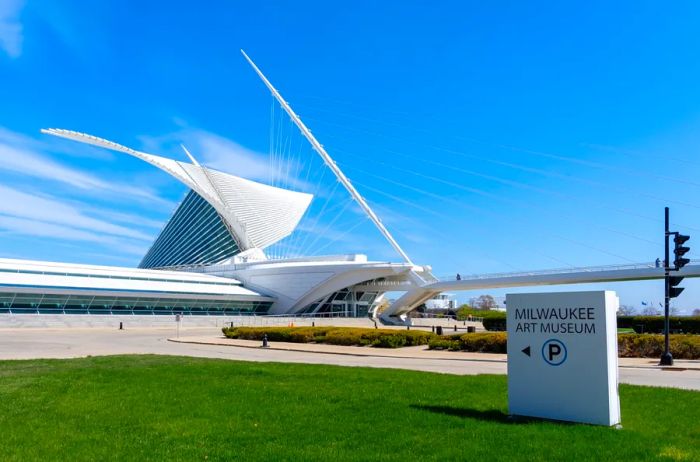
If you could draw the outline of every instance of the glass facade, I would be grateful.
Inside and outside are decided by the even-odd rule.
[[[222,219],[213,207],[194,191],[189,192],[159,235],[139,265],[139,268],[167,268],[213,264],[223,261],[239,253],[240,249]]]
[[[348,317],[367,317],[370,309],[372,305],[378,296],[380,292],[368,291],[361,291],[347,288],[331,294],[311,304],[302,311],[306,314],[330,314]]]
[[[23,314],[103,314],[166,315],[175,314],[212,316],[266,314],[273,302],[216,300],[203,298],[199,299],[187,299],[143,297],[75,295],[13,293],[0,293],[0,313]]]

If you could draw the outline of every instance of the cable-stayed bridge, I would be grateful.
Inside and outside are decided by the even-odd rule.
[[[434,281],[426,284],[418,289],[408,291],[394,303],[382,314],[382,318],[388,322],[397,317],[407,313],[425,301],[442,292],[447,292],[516,287],[546,286],[591,283],[635,281],[664,279],[664,267],[659,267],[653,262],[624,265],[598,266],[510,273],[500,273],[457,276],[446,278],[438,278]],[[673,275],[684,277],[700,277],[700,260],[692,260],[689,264]]]
[[[631,281],[664,279],[664,267],[656,267],[653,262],[625,265],[616,265],[585,267],[510,273],[500,273],[460,276],[459,281],[456,276],[448,278],[441,278],[436,282],[427,285],[426,288],[442,291],[448,291],[501,288],[549,285]],[[691,260],[690,264],[673,275],[685,277],[700,277],[700,260]]]

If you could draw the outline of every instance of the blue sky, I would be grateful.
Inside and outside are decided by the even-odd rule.
[[[135,266],[185,191],[174,179],[133,158],[40,135],[39,128],[56,127],[92,133],[144,151],[185,160],[177,144],[183,142],[204,164],[249,178],[270,182],[271,97],[237,51],[244,48],[280,90],[379,213],[414,261],[432,265],[437,276],[651,261],[662,254],[663,206],[669,204],[676,227],[693,235],[700,230],[700,89],[700,37],[697,33],[700,5],[696,2],[386,2],[201,2],[105,2],[3,0],[0,4],[0,256]],[[338,191],[327,182],[314,206],[347,213],[307,220],[308,240],[324,253],[365,252],[372,258],[399,260],[393,251]],[[628,305],[662,301],[662,284],[652,282],[589,286],[617,290]],[[302,166],[318,176],[321,164],[310,149],[295,139],[297,150],[286,159],[298,180],[305,179]],[[690,280],[676,304],[682,308],[700,307],[700,283]],[[285,120],[275,119],[275,133],[296,137]]]

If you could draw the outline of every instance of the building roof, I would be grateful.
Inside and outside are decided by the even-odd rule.
[[[257,300],[269,299],[256,292],[243,288],[239,280],[197,273],[139,269],[103,266],[70,264],[27,260],[0,259],[0,291],[11,291],[17,288],[57,292],[70,291],[159,293],[163,296],[208,296]]]
[[[291,234],[310,204],[313,195],[270,186],[204,167],[196,163],[188,163],[137,151],[107,140],[78,132],[60,129],[46,129],[41,132],[129,154],[163,170],[186,185],[204,199],[215,209],[225,222],[241,251],[256,248],[263,249]]]

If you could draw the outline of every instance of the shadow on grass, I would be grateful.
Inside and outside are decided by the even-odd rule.
[[[419,405],[413,404],[409,406],[414,409],[458,417],[507,424],[522,424],[542,422],[543,419],[519,416],[512,416],[501,411],[497,410],[481,410],[466,408],[459,408],[448,406],[426,405]],[[566,425],[569,424],[568,422],[550,421]]]

